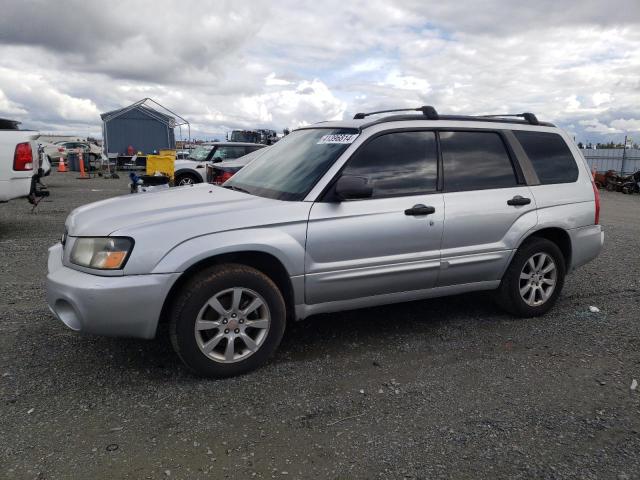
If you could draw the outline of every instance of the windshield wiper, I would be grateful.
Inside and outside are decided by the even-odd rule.
[[[230,190],[237,191],[241,192],[243,193],[250,194],[252,193],[243,188],[235,186],[236,185],[223,185],[223,188],[232,189]]]

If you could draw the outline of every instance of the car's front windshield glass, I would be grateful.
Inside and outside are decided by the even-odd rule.
[[[210,145],[199,145],[192,150],[189,155],[190,159],[198,161],[204,161],[213,147]]]
[[[314,128],[300,130],[293,132],[275,144],[226,182],[225,187],[238,189],[256,195],[275,199],[295,201],[303,199],[322,176],[357,137],[358,129]]]

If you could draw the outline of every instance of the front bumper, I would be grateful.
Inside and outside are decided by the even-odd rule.
[[[46,286],[47,303],[54,315],[72,330],[99,335],[133,337],[149,339],[154,337],[164,301],[171,287],[180,274],[176,273],[106,277],[81,272],[64,266],[62,262],[63,249],[61,243],[49,248],[48,271]]]

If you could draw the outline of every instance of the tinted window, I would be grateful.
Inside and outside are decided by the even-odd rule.
[[[541,132],[519,131],[514,131],[515,136],[521,144],[525,152],[529,158],[539,179],[542,184],[550,184],[575,182],[578,177],[578,168],[572,154],[567,145],[561,136],[557,134]]]
[[[435,190],[437,181],[437,154],[435,136],[434,132],[425,132],[401,132],[388,134],[377,137],[365,145],[348,163],[342,174],[366,177],[373,188],[373,198],[418,194]]]
[[[513,167],[503,141],[497,133],[489,132],[440,132],[440,138],[443,162],[444,178],[444,187],[446,191],[457,191],[512,187],[517,185],[517,181]]]

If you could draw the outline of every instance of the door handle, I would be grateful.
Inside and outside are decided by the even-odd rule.
[[[412,216],[418,216],[427,215],[435,213],[435,208],[431,206],[427,206],[420,204],[418,204],[404,211],[405,215]]]
[[[511,206],[520,206],[527,205],[531,203],[531,199],[530,198],[526,198],[519,195],[516,195],[511,199],[507,201],[507,204]]]

